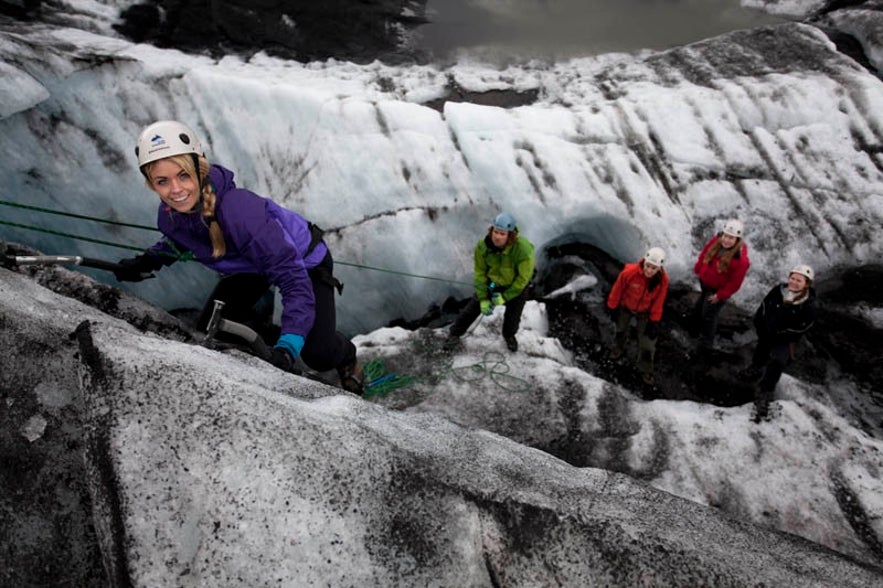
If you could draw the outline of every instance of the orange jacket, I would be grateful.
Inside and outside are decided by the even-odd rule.
[[[639,313],[649,313],[650,320],[654,322],[661,320],[663,307],[669,284],[669,278],[662,268],[652,280],[655,281],[658,275],[659,280],[657,285],[651,292],[648,288],[651,279],[645,277],[643,270],[643,258],[638,263],[626,264],[615,282],[606,303],[610,309],[615,309],[622,305],[632,312]]]

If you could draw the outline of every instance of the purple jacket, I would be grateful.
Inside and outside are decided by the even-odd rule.
[[[320,264],[328,251],[324,243],[320,243],[305,257],[311,238],[307,221],[296,213],[250,191],[235,187],[233,172],[218,165],[212,165],[208,176],[217,193],[216,218],[222,230],[226,244],[226,255],[217,259],[213,258],[208,228],[203,217],[197,212],[180,214],[161,202],[158,212],[158,228],[166,237],[148,250],[163,265],[169,265],[178,259],[180,253],[191,252],[196,259],[206,266],[223,274],[254,273],[263,275],[280,290],[282,301],[282,333],[298,334],[306,338],[314,324],[315,306],[312,283],[306,271]]]

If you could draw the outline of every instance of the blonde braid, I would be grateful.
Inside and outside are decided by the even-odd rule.
[[[197,158],[199,167],[198,174],[195,168],[193,156],[188,155],[177,155],[166,158],[179,166],[193,178],[198,178],[202,187],[200,197],[203,221],[207,223],[212,247],[212,257],[217,259],[226,254],[226,245],[221,228],[215,217],[215,213],[217,197],[208,178],[210,165],[203,155]],[[150,172],[156,161],[144,165],[141,169],[149,188],[153,189],[150,177]]]
[[[215,212],[217,197],[211,183],[208,179],[208,175],[210,167],[208,162],[203,156],[198,157],[199,165],[199,175],[202,186],[202,215],[204,220],[208,221],[209,234],[212,246],[212,257],[217,259],[224,256],[226,252],[226,245],[221,228],[215,216]]]

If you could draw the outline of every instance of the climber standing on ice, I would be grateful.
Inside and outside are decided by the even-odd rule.
[[[669,284],[669,278],[663,267],[666,255],[660,247],[653,247],[636,263],[627,264],[618,276],[607,299],[607,308],[614,313],[615,327],[614,343],[610,356],[610,360],[617,360],[624,354],[631,322],[635,318],[638,338],[638,354],[637,367],[641,371],[643,380],[647,385],[654,382],[654,363],[656,343],[659,332],[659,322],[662,318],[664,304]]]
[[[749,367],[741,372],[740,376],[758,384],[755,393],[755,411],[754,420],[766,419],[775,388],[785,368],[795,357],[796,346],[802,336],[810,330],[817,318],[816,295],[812,286],[815,275],[812,267],[800,263],[789,271],[786,283],[776,285],[768,293],[755,313],[754,324],[757,334],[757,344]]]
[[[722,231],[712,236],[702,249],[694,266],[694,274],[698,277],[701,291],[694,307],[692,320],[699,333],[700,339],[697,349],[700,355],[707,356],[713,349],[719,315],[726,302],[741,286],[750,265],[747,246],[743,240],[744,225],[739,219],[729,219],[724,225]]]
[[[455,347],[459,339],[480,314],[491,315],[495,306],[505,306],[502,334],[508,349],[513,352],[518,350],[517,333],[526,299],[528,287],[534,275],[535,261],[533,244],[524,237],[519,235],[519,229],[513,216],[506,212],[501,212],[494,219],[486,234],[477,244],[474,250],[474,282],[475,294],[450,328],[445,347],[449,349]]]

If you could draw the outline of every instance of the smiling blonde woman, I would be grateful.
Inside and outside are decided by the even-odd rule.
[[[355,345],[336,330],[334,290],[342,287],[333,275],[333,258],[322,238],[322,231],[298,214],[279,205],[272,200],[236,186],[233,172],[219,165],[209,165],[197,136],[191,128],[179,121],[158,121],[144,128],[138,138],[135,150],[139,167],[149,187],[160,199],[157,224],[164,237],[141,255],[120,261],[124,268],[114,273],[119,281],[139,281],[147,273],[156,271],[180,259],[193,258],[223,276],[205,306],[197,327],[204,330],[216,299],[225,302],[222,312],[225,318],[240,322],[273,285],[279,290],[282,301],[281,330],[273,350],[272,362],[282,369],[291,370],[297,357],[316,372],[337,369],[343,389],[358,393],[363,390]]]

